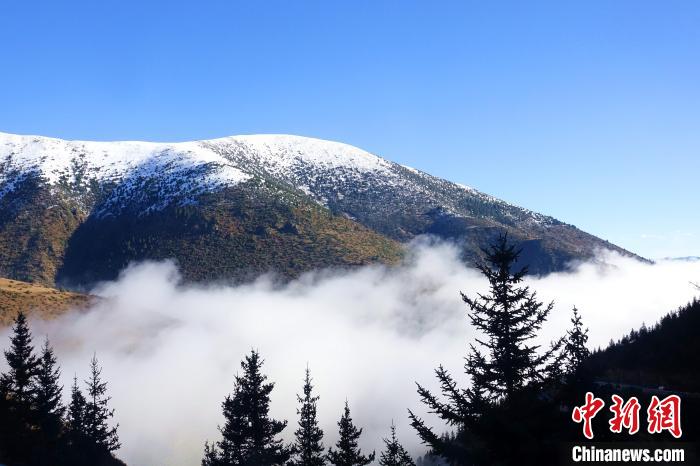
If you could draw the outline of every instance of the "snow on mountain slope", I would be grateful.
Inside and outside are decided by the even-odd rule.
[[[162,143],[127,141],[107,142],[73,141],[37,136],[25,136],[0,133],[0,197],[11,191],[28,176],[37,176],[51,186],[62,186],[78,193],[96,184],[108,193],[96,209],[95,214],[117,213],[128,204],[140,204],[143,213],[161,209],[172,203],[182,205],[195,203],[198,195],[242,183],[256,176],[264,181],[283,182],[304,193],[322,205],[341,211],[354,218],[359,214],[351,201],[361,199],[365,202],[399,201],[411,205],[430,203],[440,206],[441,211],[450,215],[468,217],[481,214],[474,209],[474,203],[479,204],[477,211],[483,210],[483,205],[499,209],[504,219],[539,223],[543,225],[558,223],[554,219],[507,203],[469,187],[433,177],[421,171],[394,163],[347,144],[291,135],[255,135],[233,136],[210,140],[175,143]]]
[[[118,183],[133,177],[142,178],[158,177],[176,178],[199,168],[207,168],[205,176],[194,181],[204,190],[219,185],[231,185],[245,180],[250,177],[215,153],[197,143],[182,143],[170,144],[139,142],[103,142],[65,141],[60,139],[31,136],[22,136],[0,133],[0,182],[10,182],[5,191],[13,188],[12,177],[38,174],[50,184],[66,183],[72,185],[94,181],[105,183]]]
[[[361,150],[345,144],[297,136],[277,135],[262,135],[236,136],[212,140],[176,143],[160,143],[129,141],[107,142],[72,141],[36,136],[24,136],[0,133],[0,162],[4,169],[0,176],[6,179],[8,170],[13,169],[24,172],[31,171],[39,172],[49,183],[57,183],[67,177],[74,178],[79,173],[100,181],[115,181],[128,175],[135,170],[141,170],[143,175],[163,176],[159,169],[163,167],[177,166],[187,170],[203,166],[211,166],[219,172],[218,181],[234,184],[249,178],[224,155],[226,151],[244,151],[251,161],[265,166],[274,173],[281,174],[299,165],[313,165],[327,170],[338,169],[350,169],[357,172],[378,171],[387,172],[390,165],[387,161]]]
[[[610,248],[624,254],[629,253],[561,221],[506,202],[471,188],[392,162],[347,144],[291,135],[249,135],[180,143],[70,141],[37,136],[22,136],[0,133],[0,205],[0,240],[10,245],[17,234],[42,228],[51,246],[35,246],[36,256],[43,261],[43,251],[54,251],[50,267],[61,267],[65,260],[76,271],[88,270],[84,258],[77,260],[77,251],[86,251],[115,268],[128,257],[111,258],[115,250],[133,253],[133,260],[189,254],[190,238],[205,238],[215,250],[234,243],[240,246],[224,268],[245,269],[249,263],[235,261],[236,254],[251,252],[250,246],[279,240],[278,257],[265,253],[270,266],[298,270],[328,263],[319,260],[326,252],[289,254],[292,241],[303,251],[309,244],[332,245],[339,263],[363,263],[375,257],[389,257],[381,251],[425,233],[459,242],[468,260],[477,260],[494,236],[505,230],[524,247],[524,256],[535,274],[564,269],[569,261],[592,257],[598,249]],[[179,235],[164,243],[162,221],[178,226]],[[16,254],[4,267],[11,272],[27,265],[24,257]],[[120,238],[121,244],[102,250],[101,245],[108,238]],[[310,210],[332,214],[327,221],[313,216]],[[359,250],[370,240],[377,246],[371,252]],[[49,284],[56,272],[41,270]],[[249,259],[254,265],[262,262],[254,254]],[[52,205],[62,206],[49,214]],[[197,268],[198,277],[207,273]]]
[[[177,143],[68,141],[59,139],[35,136],[21,136],[0,132],[0,197],[13,189],[17,182],[29,175],[37,175],[51,185],[64,184],[75,187],[84,186],[94,182],[118,185],[113,198],[106,201],[105,207],[120,205],[128,195],[141,196],[147,180],[158,179],[156,197],[160,200],[145,210],[162,208],[175,197],[186,203],[203,192],[240,183],[260,174],[295,182],[296,187],[324,203],[323,194],[313,192],[305,183],[317,186],[323,177],[323,185],[341,186],[348,181],[355,181],[371,173],[374,179],[379,176],[387,182],[394,178],[390,162],[346,144],[288,135],[257,135],[228,137],[214,140]]]
[[[13,189],[16,182],[31,174],[37,175],[50,184],[84,185],[94,182],[119,185],[119,198],[143,188],[142,180],[159,179],[160,202],[150,208],[160,208],[177,195],[189,199],[205,191],[238,184],[261,172],[278,177],[315,168],[314,178],[323,173],[336,172],[340,178],[352,178],[364,173],[373,172],[389,175],[389,162],[349,145],[304,137],[281,135],[264,135],[236,136],[212,140],[179,143],[66,141],[61,139],[0,133],[0,184],[0,196]],[[119,204],[115,198],[106,204]]]
[[[368,209],[384,211],[388,202],[398,209],[422,215],[419,211],[439,207],[439,214],[465,218],[497,215],[501,221],[535,223],[543,226],[560,224],[554,219],[507,203],[469,187],[437,178],[415,169],[397,164],[347,144],[291,135],[247,135],[192,142],[162,143],[128,141],[108,142],[73,141],[37,136],[24,136],[0,133],[0,198],[29,176],[35,176],[52,186],[59,186],[78,197],[87,190],[102,190],[98,206],[84,200],[85,210],[99,216],[120,214],[128,205],[144,213],[160,210],[171,204],[184,205],[196,203],[198,196],[256,178],[264,182],[283,183],[303,193],[324,206],[401,239],[403,228],[391,232],[387,226],[381,226],[384,214],[372,216]]]
[[[259,163],[263,163],[279,174],[286,172],[300,164],[312,165],[325,169],[350,169],[357,172],[389,172],[390,162],[360,149],[346,144],[306,137],[287,135],[248,135],[246,136],[235,136],[205,141],[201,143],[210,146],[215,146],[222,150],[240,149],[246,152]]]

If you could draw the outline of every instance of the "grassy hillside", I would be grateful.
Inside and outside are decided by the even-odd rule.
[[[0,326],[10,325],[18,312],[22,311],[31,316],[36,316],[47,319],[57,316],[71,309],[87,307],[94,298],[88,295],[63,291],[39,285],[4,278],[0,278]]]
[[[274,272],[289,278],[315,268],[352,266],[378,262],[390,264],[398,262],[403,253],[403,245],[342,215],[337,215],[288,187],[258,180],[236,187],[199,197],[196,203],[180,206],[173,204],[161,210],[145,212],[142,203],[129,204],[120,215],[99,216],[91,205],[100,205],[100,191],[96,188],[76,197],[67,187],[48,188],[35,178],[27,177],[11,192],[0,198],[0,276],[52,287],[59,283],[63,286],[83,288],[99,280],[116,278],[122,269],[134,261],[172,259],[176,261],[185,279],[191,281],[240,279],[266,272]]]
[[[63,260],[68,239],[85,218],[78,204],[64,196],[60,190],[51,190],[40,184],[37,179],[31,177],[18,184],[15,190],[0,197],[0,276],[53,286],[55,274]]]
[[[132,261],[174,259],[186,281],[241,279],[267,272],[275,272],[289,279],[314,268],[354,266],[378,262],[391,264],[398,262],[403,253],[403,245],[342,216],[333,214],[304,197],[292,192],[276,192],[270,188],[247,185],[200,197],[196,205],[172,206],[144,215],[127,211],[120,216],[103,218],[91,217],[76,230],[68,243],[64,261],[57,275],[57,282],[70,287],[113,278]]]

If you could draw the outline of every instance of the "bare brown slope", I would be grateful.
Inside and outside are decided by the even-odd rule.
[[[81,309],[86,307],[96,298],[92,296],[78,293],[62,291],[53,288],[4,278],[0,278],[0,326],[10,325],[19,311],[23,311],[30,316],[34,316],[46,319],[54,318],[71,309]]]

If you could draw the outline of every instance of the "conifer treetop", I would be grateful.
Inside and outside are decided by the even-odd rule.
[[[114,426],[109,426],[109,421],[114,415],[114,409],[109,409],[109,402],[112,398],[107,395],[107,383],[102,381],[101,376],[102,370],[98,363],[96,355],[93,355],[90,365],[90,376],[85,382],[87,387],[86,394],[87,392],[84,414],[84,421],[88,438],[98,445],[111,452],[119,449],[121,445],[117,434],[118,424]]]
[[[222,404],[225,423],[219,429],[222,435],[222,440],[205,444],[205,451],[202,464],[206,466],[233,465],[248,465],[273,466],[286,464],[290,456],[290,450],[278,436],[287,425],[287,421],[275,420],[269,416],[270,395],[275,384],[267,381],[267,376],[260,371],[264,362],[257,351],[252,350],[241,363],[242,373],[235,375],[233,393],[227,396]]]
[[[591,354],[586,345],[588,341],[588,328],[584,328],[581,316],[577,308],[574,305],[571,320],[572,328],[567,331],[565,342],[566,363],[568,372],[572,373],[576,371]]]
[[[396,433],[396,428],[392,420],[392,423],[390,429],[390,437],[382,439],[385,445],[385,450],[381,453],[379,463],[382,466],[415,466],[415,463],[408,453],[399,442]]]
[[[57,360],[47,337],[46,337],[41,351],[35,384],[35,406],[38,416],[47,422],[50,417],[57,423],[61,418],[65,410],[61,399],[63,387],[59,383],[60,375],[60,370],[57,365]]]
[[[29,411],[35,388],[34,379],[37,374],[40,362],[34,353],[31,333],[24,313],[19,312],[15,319],[12,329],[12,334],[10,338],[10,349],[3,351],[10,371],[0,376],[0,389],[6,397],[11,398],[13,402],[20,410]]]
[[[299,416],[298,427],[295,433],[295,441],[292,447],[293,453],[293,459],[290,461],[289,466],[321,466],[325,464],[324,447],[322,441],[324,433],[322,429],[318,426],[317,411],[317,402],[320,397],[312,395],[313,387],[308,365],[305,372],[305,380],[303,388],[303,396],[297,395],[299,406],[296,411]]]
[[[362,433],[363,428],[357,428],[354,424],[350,414],[349,402],[346,400],[342,417],[338,422],[339,432],[339,438],[336,444],[336,450],[331,447],[328,452],[327,458],[330,463],[336,466],[362,466],[371,463],[375,458],[375,451],[368,455],[363,455],[358,445],[358,440]]]
[[[559,341],[553,343],[551,348],[540,351],[539,345],[531,344],[554,306],[553,302],[545,304],[537,300],[536,294],[527,286],[519,285],[527,272],[527,267],[512,271],[522,251],[508,242],[507,234],[502,234],[486,252],[486,261],[478,266],[489,282],[490,290],[488,294],[477,294],[476,298],[460,293],[469,310],[469,319],[472,325],[487,338],[476,340],[477,345],[471,345],[467,361],[468,371],[481,395],[497,399],[512,397],[516,392],[528,384],[540,382],[546,365],[552,363],[563,342]]]

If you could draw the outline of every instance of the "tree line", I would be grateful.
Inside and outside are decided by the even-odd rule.
[[[412,426],[428,449],[428,455],[418,460],[422,465],[555,464],[559,444],[574,430],[567,409],[590,380],[583,366],[589,355],[586,345],[588,336],[576,307],[573,311],[570,331],[544,349],[533,343],[554,305],[540,302],[535,293],[521,283],[528,269],[513,270],[520,253],[503,234],[485,253],[486,260],[478,267],[489,283],[489,293],[473,297],[461,295],[468,309],[468,319],[480,335],[469,346],[463,369],[472,383],[463,389],[442,365],[435,370],[441,391],[438,395],[417,384],[418,399],[444,422],[443,431],[436,431],[410,409],[407,413]],[[66,407],[61,401],[60,374],[52,348],[46,340],[39,356],[35,356],[25,315],[19,314],[14,325],[10,348],[5,354],[9,369],[0,382],[0,461],[12,465],[53,465],[122,464],[111,454],[120,446],[116,428],[108,425],[113,415],[97,359],[93,356],[84,394],[74,379],[70,401]],[[416,466],[414,461],[399,441],[392,421],[381,455],[363,452],[358,444],[363,430],[354,424],[348,401],[338,422],[338,441],[327,449],[317,416],[318,396],[314,394],[310,370],[306,370],[302,393],[298,397],[298,420],[292,443],[286,445],[280,437],[288,422],[270,417],[269,406],[274,385],[262,371],[263,358],[253,349],[241,363],[241,373],[234,376],[233,391],[221,402],[224,422],[219,428],[221,439],[205,443],[201,466],[364,466],[377,460],[381,466]]]
[[[696,299],[686,305],[664,316],[655,324],[648,327],[644,324],[640,329],[631,331],[617,341],[611,341],[607,348],[593,353],[589,362],[596,372],[604,375],[607,380],[652,386],[660,386],[671,387],[688,392],[700,393],[700,340],[697,335],[700,324],[700,302]],[[645,358],[639,358],[642,353]]]
[[[54,352],[47,337],[37,355],[33,345],[31,333],[25,315],[20,312],[15,319],[10,340],[10,347],[4,353],[8,368],[0,377],[0,463],[11,465],[123,465],[112,454],[120,445],[116,426],[112,427],[108,423],[114,412],[109,406],[110,398],[107,394],[107,383],[102,380],[100,366],[95,355],[90,362],[88,378],[84,382],[84,391],[80,389],[76,375],[73,380],[70,399],[66,405],[62,399],[63,386],[59,382],[60,372]]]
[[[257,351],[253,350],[241,363],[242,374],[235,377],[234,392],[226,397],[222,405],[225,422],[219,429],[223,439],[212,443],[205,443],[203,466],[253,465],[321,466],[329,464],[339,466],[362,466],[372,463],[376,456],[375,452],[364,454],[358,444],[363,429],[357,427],[352,419],[349,404],[347,400],[338,427],[339,437],[335,445],[326,450],[323,443],[324,432],[319,426],[317,415],[317,402],[319,397],[314,395],[310,372],[307,367],[303,388],[303,395],[298,395],[298,426],[294,433],[294,441],[288,446],[277,436],[287,427],[287,421],[274,420],[269,414],[270,394],[274,386],[261,371],[263,361]],[[391,424],[389,437],[384,439],[385,447],[378,458],[381,466],[416,466],[409,454],[397,439],[395,426]]]

